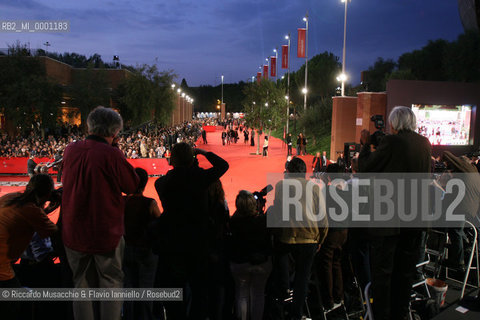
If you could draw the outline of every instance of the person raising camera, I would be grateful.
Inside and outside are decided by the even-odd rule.
[[[374,303],[373,308],[375,320],[392,319],[402,319],[407,318],[411,289],[415,274],[415,266],[418,260],[418,253],[421,247],[422,229],[418,228],[376,228],[370,230],[372,249],[371,253],[372,289]],[[373,151],[370,133],[364,129],[361,134],[361,142],[363,146],[358,159],[360,172],[389,173],[430,173],[431,161],[431,145],[428,139],[415,132],[417,123],[415,114],[409,107],[397,106],[391,112],[388,119],[392,134],[384,136]]]

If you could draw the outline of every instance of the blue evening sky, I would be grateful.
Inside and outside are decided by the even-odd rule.
[[[113,55],[119,55],[122,63],[131,65],[157,63],[161,71],[173,69],[178,76],[177,81],[185,78],[190,87],[204,84],[219,85],[221,73],[225,75],[225,83],[249,80],[257,72],[267,56],[273,54],[273,49],[287,43],[283,37],[288,33],[292,33],[291,70],[297,70],[304,60],[296,58],[296,29],[305,25],[302,19],[308,9],[309,17],[309,57],[328,50],[341,58],[343,41],[344,4],[337,0],[139,0],[76,0],[0,0],[0,20],[32,20],[37,19],[70,20],[70,33],[0,33],[0,48],[4,48],[18,40],[30,44],[31,48],[46,48],[42,45],[47,41],[52,44],[48,51],[65,52],[75,52],[86,55],[99,53],[105,61],[111,61]],[[429,40],[442,39],[453,40],[463,32],[456,0],[353,0],[348,4],[346,69],[354,86],[360,82],[360,72],[373,64],[377,57],[396,59],[400,54],[423,47]]]

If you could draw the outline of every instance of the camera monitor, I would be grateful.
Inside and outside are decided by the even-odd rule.
[[[422,135],[428,138],[432,145],[471,145],[470,137],[471,127],[472,109],[472,105],[433,105],[413,104],[412,109],[416,116],[417,120],[417,132]]]

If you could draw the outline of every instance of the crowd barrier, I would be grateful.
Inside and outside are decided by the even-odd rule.
[[[167,159],[163,158],[157,159],[158,158],[146,159],[126,159],[130,164],[135,167],[140,167],[146,170],[149,175],[163,175],[172,168],[168,163]],[[10,158],[0,157],[0,174],[27,174],[27,164],[28,158],[24,157],[18,157]],[[54,159],[44,158],[35,158],[34,160],[38,165],[39,163],[52,162]],[[50,168],[49,173],[54,173],[54,171]]]
[[[203,129],[207,132],[215,132],[217,128],[217,126],[203,126]]]

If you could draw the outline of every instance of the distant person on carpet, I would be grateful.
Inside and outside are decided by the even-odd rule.
[[[31,153],[27,162],[27,171],[28,175],[30,178],[34,176],[35,174],[35,169],[37,165],[37,164],[34,160],[35,157],[34,157],[33,153]]]
[[[268,155],[268,151],[269,137],[267,136],[264,137],[263,150],[263,157],[267,157]]]
[[[225,130],[223,130],[221,136],[222,141],[222,145],[225,145],[226,144],[227,134]]]
[[[292,137],[290,132],[287,136],[286,140],[287,148],[287,155],[291,156],[292,154]]]
[[[207,133],[205,129],[203,127],[202,130],[201,134],[202,136],[203,144],[207,144]]]
[[[255,132],[253,128],[251,129],[251,133],[250,142],[251,146],[255,146],[255,142],[254,140],[255,136]]]

